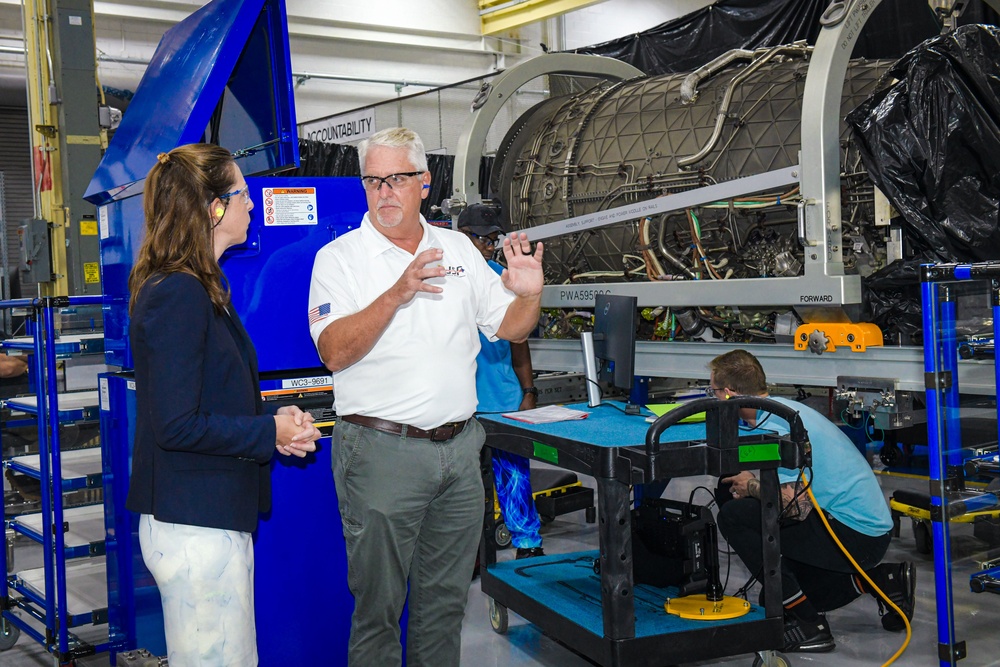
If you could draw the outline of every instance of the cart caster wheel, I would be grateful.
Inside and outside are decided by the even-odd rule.
[[[497,547],[502,549],[510,546],[512,540],[512,536],[505,523],[506,522],[501,522],[496,525],[494,536]]]
[[[893,444],[892,445],[886,444],[880,450],[879,457],[883,464],[889,467],[898,466],[903,458],[903,452],[897,445]]]
[[[587,523],[592,524],[596,522],[596,507],[590,506],[585,509],[585,518]]]
[[[773,651],[771,656],[773,656],[769,663],[766,663],[760,653],[758,653],[753,663],[753,667],[791,667],[791,663],[788,657],[778,651]]]
[[[0,651],[5,651],[11,649],[17,642],[21,633],[18,627],[5,619],[0,619]]]
[[[493,598],[489,598],[489,614],[491,626],[496,633],[501,634],[506,634],[509,622],[508,611],[506,607],[501,604],[496,602]]]
[[[932,539],[928,525],[923,520],[913,520],[913,530],[917,552],[923,554],[930,554],[932,550]]]

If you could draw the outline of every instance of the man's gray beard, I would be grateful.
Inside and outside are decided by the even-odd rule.
[[[383,220],[383,216],[381,210],[376,209],[376,218],[380,226],[387,228],[393,228],[402,223],[403,217],[401,209],[395,208],[391,210],[399,210],[399,219],[394,222],[388,223]]]

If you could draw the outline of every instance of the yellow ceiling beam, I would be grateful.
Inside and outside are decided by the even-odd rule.
[[[483,36],[501,33],[524,25],[540,21],[604,1],[604,0],[480,0],[479,4],[482,30]]]

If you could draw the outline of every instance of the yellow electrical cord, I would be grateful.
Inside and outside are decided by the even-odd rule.
[[[912,631],[910,623],[906,616],[872,580],[855,560],[844,546],[838,539],[818,503],[812,491],[811,483],[806,483],[803,469],[800,473],[800,478],[812,504],[830,536],[857,571],[872,588],[904,621],[906,632],[905,640],[901,646],[881,667],[887,667],[896,661],[901,654],[905,651],[912,637]]]

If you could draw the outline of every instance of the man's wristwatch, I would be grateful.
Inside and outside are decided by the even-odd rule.
[[[528,387],[522,387],[523,395],[533,394],[537,399],[538,393],[538,388],[534,386]]]

